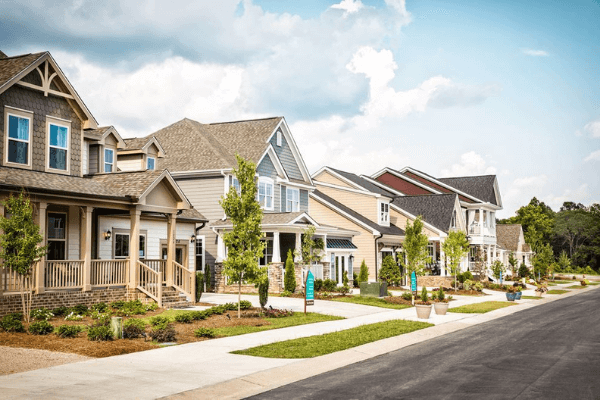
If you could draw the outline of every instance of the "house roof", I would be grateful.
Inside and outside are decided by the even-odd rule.
[[[147,144],[150,139],[151,138],[145,137],[141,137],[143,138],[128,138],[124,139],[126,146],[125,150],[140,150]]]
[[[294,220],[306,212],[284,212],[282,213],[263,213],[262,225],[284,225],[292,223]],[[223,227],[232,226],[232,221],[229,219],[224,220],[220,219],[211,223],[211,227]]]
[[[353,210],[347,207],[343,204],[328,196],[318,190],[316,190],[310,194],[310,195],[321,199],[346,214],[359,221],[364,225],[383,234],[393,235],[400,236],[404,236],[405,231],[392,224],[388,227],[379,225],[379,224],[367,218]]]
[[[515,252],[518,251],[518,247],[520,235],[522,231],[522,226],[519,224],[496,224],[496,232],[497,244],[504,249]]]
[[[353,244],[351,240],[349,239],[342,239],[328,238],[327,241],[327,248],[330,249],[357,249],[357,246]]]
[[[403,196],[395,198],[392,203],[401,209],[406,211],[415,216],[421,216],[424,221],[445,232],[449,232],[452,217],[452,213],[455,207],[457,195],[453,193],[451,194],[441,194],[423,195]]]
[[[377,185],[362,177],[352,173],[336,169],[329,167],[327,168],[349,180],[354,183],[370,192],[380,194],[389,197],[393,197],[396,195],[391,192]]]
[[[0,87],[4,86],[8,82],[16,75],[24,70],[40,58],[44,56],[47,52],[42,52],[38,53],[33,53],[15,56],[13,57],[6,57],[0,58]]]
[[[497,205],[496,197],[494,187],[494,183],[496,178],[495,175],[487,175],[483,176],[472,176],[460,177],[438,178],[439,181],[455,188],[476,198],[492,204]]]

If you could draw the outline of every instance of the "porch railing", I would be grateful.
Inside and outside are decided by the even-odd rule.
[[[7,293],[18,293],[21,289],[20,282],[22,278],[19,274],[13,271],[8,268],[0,268],[0,293],[4,292]],[[35,266],[32,270],[32,273],[24,278],[24,289],[27,291],[33,288],[34,286]]]
[[[162,279],[159,271],[155,271],[147,265],[139,261],[137,263],[137,274],[139,278],[138,289],[153,299],[157,302],[159,307],[162,307]]]
[[[83,276],[84,260],[62,260],[60,261],[46,261],[45,272],[45,280],[44,285],[46,289],[79,289],[83,287]]]
[[[127,284],[128,278],[128,271],[129,261],[125,259],[117,259],[113,260],[91,260],[91,285],[94,286],[106,287],[117,286],[123,286]]]
[[[195,277],[193,273],[182,265],[173,260],[172,264],[173,272],[173,286],[188,296],[192,299],[194,299],[195,295],[194,291]]]
[[[162,271],[162,283],[166,282],[166,260],[160,259],[141,259],[140,261],[145,264],[150,268],[155,271]]]

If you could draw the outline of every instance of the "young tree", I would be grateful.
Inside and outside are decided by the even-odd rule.
[[[558,258],[558,265],[557,272],[567,272],[567,269],[570,269],[571,265],[571,261],[568,256],[565,250],[563,250],[560,254]]]
[[[442,245],[442,248],[449,262],[451,272],[454,276],[455,290],[457,290],[457,275],[461,260],[468,254],[469,248],[469,243],[464,232],[458,231],[450,231],[447,238]]]
[[[316,228],[312,225],[306,228],[302,236],[302,241],[301,256],[303,264],[308,265],[312,264],[312,263],[321,261],[323,249],[324,249],[324,243],[323,239],[319,238],[314,238]]]
[[[32,295],[31,278],[33,265],[41,259],[46,253],[46,247],[39,246],[43,239],[38,225],[33,221],[33,209],[27,196],[22,191],[17,197],[11,196],[3,203],[6,209],[7,219],[0,214],[0,229],[3,233],[0,237],[0,257],[3,261],[4,267],[16,272],[19,276],[19,283],[24,317],[29,323]]]
[[[511,275],[514,277],[516,274],[516,268],[518,264],[518,259],[515,257],[513,252],[512,251],[509,255],[508,261],[511,267]]]
[[[544,276],[547,274],[549,266],[554,262],[554,257],[553,253],[552,248],[549,243],[544,245],[545,246],[541,246],[539,250],[533,258],[534,274],[539,274],[540,276]]]
[[[422,231],[423,227],[423,223],[420,216],[415,219],[412,225],[408,219],[405,229],[405,239],[403,245],[403,247],[406,259],[406,272],[409,278],[413,271],[418,277],[424,274],[425,265],[430,259],[427,248],[428,242],[428,238]]]
[[[294,259],[291,248],[288,252],[286,261],[285,266],[284,289],[289,292],[294,293],[296,288],[296,281],[295,272]]]
[[[500,275],[505,271],[505,267],[503,263],[499,260],[495,260],[491,267],[492,271],[492,272],[495,278],[498,280],[500,279]]]
[[[529,204],[518,209],[515,216],[497,222],[500,224],[521,224],[524,232],[525,241],[530,244],[533,250],[537,252],[539,246],[550,242],[553,233],[554,219],[555,214],[553,210],[543,202],[540,202],[537,198],[533,197]]]
[[[474,259],[473,271],[478,277],[478,281],[483,281],[487,275],[487,253],[482,250],[481,246],[477,246]]]
[[[369,277],[369,273],[368,268],[364,259],[363,260],[361,264],[360,271],[358,278],[358,281],[361,282],[367,282]]]
[[[394,282],[398,282],[400,279],[400,270],[393,257],[388,255],[382,260],[382,266],[379,272],[379,278],[384,281],[390,284]]]
[[[233,227],[231,231],[223,234],[223,239],[228,251],[226,259],[223,263],[223,273],[233,282],[238,284],[238,318],[241,318],[241,288],[242,282],[257,283],[266,273],[268,268],[259,268],[258,259],[263,256],[264,242],[260,239],[264,236],[261,230],[262,210],[256,196],[257,190],[255,179],[256,167],[254,163],[245,160],[236,154],[238,168],[233,171],[240,184],[240,193],[232,186],[227,194],[220,202],[225,213],[232,222]]]

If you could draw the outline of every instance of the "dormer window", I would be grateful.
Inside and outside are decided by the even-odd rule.
[[[263,209],[268,210],[274,210],[274,187],[273,180],[269,178],[264,177],[260,177],[259,182],[258,199],[260,204]]]
[[[109,173],[113,172],[114,168],[114,150],[110,149],[105,149],[104,154],[104,171],[105,173]]]
[[[276,140],[277,146],[281,147],[282,145],[282,133],[279,129],[277,132],[277,142]]]
[[[153,157],[147,157],[147,169],[150,170],[155,170],[155,158]]]
[[[379,205],[379,219],[378,223],[382,225],[389,225],[389,203],[384,202],[380,202]]]
[[[299,201],[299,189],[295,188],[286,188],[286,212],[297,212],[300,210]]]
[[[48,160],[47,169],[62,172],[68,172],[70,155],[69,150],[70,122],[48,117],[47,120],[48,142],[47,158]]]
[[[6,125],[5,132],[8,132],[5,143],[6,152],[5,163],[15,164],[22,166],[31,166],[31,134],[32,116],[34,114],[18,110],[10,110],[6,106],[5,117]]]

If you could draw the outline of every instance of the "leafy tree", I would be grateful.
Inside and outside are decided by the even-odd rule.
[[[555,214],[553,210],[543,202],[541,202],[534,196],[529,204],[518,209],[515,216],[498,221],[499,224],[521,224],[524,231],[525,241],[530,244],[533,250],[537,252],[539,247],[549,242],[552,238],[553,232],[554,218]]]
[[[316,228],[312,225],[306,228],[302,236],[301,256],[303,264],[308,265],[321,261],[322,255],[324,248],[324,243],[323,239],[319,238],[314,238]]]
[[[569,268],[570,269],[571,265],[571,261],[568,256],[566,252],[567,251],[562,250],[558,258],[557,263],[558,268],[556,268],[557,273],[558,272],[567,272]]]
[[[406,261],[406,272],[409,277],[414,271],[417,276],[423,275],[426,263],[430,261],[430,259],[427,248],[428,242],[428,238],[422,231],[423,227],[423,223],[420,216],[415,219],[413,225],[408,219],[405,229],[405,239],[403,245]]]
[[[269,281],[268,274],[264,274],[266,275],[260,280],[258,284],[259,300],[261,307],[262,308],[264,309],[267,303],[268,299]]]
[[[223,263],[223,273],[233,282],[238,284],[238,318],[241,318],[241,288],[242,282],[257,283],[267,272],[267,268],[259,268],[258,259],[263,256],[263,252],[265,245],[261,239],[263,235],[261,230],[262,210],[257,200],[257,189],[255,181],[256,167],[254,163],[245,160],[236,154],[238,167],[233,171],[240,184],[240,193],[232,186],[226,196],[221,199],[220,203],[226,215],[232,222],[233,227],[231,231],[223,234],[223,239],[228,251],[227,258]]]
[[[550,266],[554,261],[554,255],[550,244],[544,244],[539,250],[533,258],[534,274],[538,273],[542,276],[546,275]]]
[[[448,234],[448,238],[442,243],[442,248],[449,263],[451,272],[454,276],[455,290],[457,289],[457,275],[461,260],[468,254],[469,248],[469,243],[464,232],[458,231],[450,231]]]
[[[364,259],[363,258],[360,268],[360,272],[358,277],[358,281],[361,282],[367,282],[369,277],[369,273],[368,268]]]
[[[598,231],[598,225],[600,222],[600,218],[591,213],[582,205],[575,205],[570,202],[565,202],[559,213],[557,213],[555,220],[554,232],[564,243],[568,245],[569,255],[571,258],[581,245],[591,242]]]
[[[3,266],[19,274],[19,283],[24,317],[29,323],[32,295],[31,278],[33,265],[41,259],[46,253],[46,247],[39,246],[43,239],[40,233],[40,228],[33,220],[33,210],[29,198],[22,192],[16,197],[12,195],[3,203],[5,207],[8,218],[0,215],[0,229],[3,233],[0,237],[0,257],[3,261]]]
[[[503,263],[499,260],[495,260],[491,267],[492,271],[492,272],[495,278],[498,280],[500,279],[500,275],[505,271],[505,267]]]
[[[289,292],[294,293],[296,288],[296,281],[295,272],[294,259],[291,248],[288,252],[286,261],[285,266],[284,289]]]
[[[518,260],[515,256],[513,252],[512,251],[509,255],[508,261],[510,266],[511,266],[511,273],[513,277],[516,275],[516,268],[518,264]]]
[[[400,279],[400,270],[393,257],[388,255],[382,260],[382,266],[379,272],[379,278],[382,280],[391,284],[393,282],[398,282]]]

